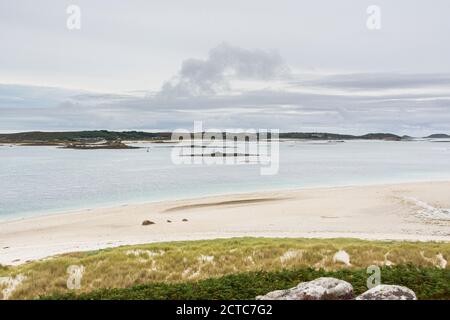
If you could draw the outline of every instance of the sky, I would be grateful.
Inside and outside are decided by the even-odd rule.
[[[189,0],[133,0],[129,1],[111,0],[0,0],[0,132],[106,129],[111,130],[154,130],[192,129],[194,121],[203,121],[204,128],[278,129],[282,131],[323,131],[340,133],[363,134],[370,132],[389,132],[419,136],[435,133],[450,133],[450,8],[449,0],[343,0],[339,1],[269,0]],[[80,29],[69,30],[66,21],[73,17],[66,9],[75,4],[80,10]],[[374,4],[379,8],[380,29],[369,29],[367,22],[374,18],[374,12],[366,10]]]

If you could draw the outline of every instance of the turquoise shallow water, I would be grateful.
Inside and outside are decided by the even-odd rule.
[[[260,166],[252,164],[238,165],[172,165],[170,154],[172,147],[165,145],[152,144],[149,149],[107,150],[73,150],[50,147],[18,147],[0,146],[0,220],[51,213],[68,210],[133,203],[186,198],[220,194],[295,188],[352,185],[435,180],[450,180],[450,143],[425,141],[403,142],[363,141],[353,141],[333,144],[300,142],[281,142],[280,147],[280,169],[276,176],[260,176]]]

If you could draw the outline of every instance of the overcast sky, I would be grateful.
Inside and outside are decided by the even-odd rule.
[[[225,1],[191,0],[134,0],[130,1],[112,0],[0,0],[0,131],[105,129],[116,130],[162,130],[192,127],[193,120],[204,120],[204,127],[225,128],[277,128],[283,131],[329,131],[355,134],[386,131],[402,134],[421,135],[438,132],[450,133],[450,2],[446,0],[381,0],[377,1],[355,0],[328,1],[278,0],[229,0]],[[81,10],[81,30],[67,30],[67,6],[78,5]],[[366,11],[371,4],[381,8],[381,30],[368,30],[366,23],[369,16]]]

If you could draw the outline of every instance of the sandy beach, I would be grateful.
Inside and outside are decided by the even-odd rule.
[[[450,182],[422,182],[402,184],[309,189],[228,195],[176,201],[172,201],[85,210],[11,221],[0,222],[0,264],[18,264],[66,252],[90,250],[129,244],[171,241],[251,236],[256,237],[293,237],[326,238],[342,237],[387,240],[450,241]],[[142,226],[143,220],[150,220],[156,224]]]

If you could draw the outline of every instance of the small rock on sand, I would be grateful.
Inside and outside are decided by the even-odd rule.
[[[167,223],[171,223],[172,221],[171,220],[167,220]]]
[[[155,224],[153,221],[148,220],[144,220],[142,223],[143,227],[144,226]]]
[[[182,219],[183,222],[187,222],[189,220],[187,219]]]

